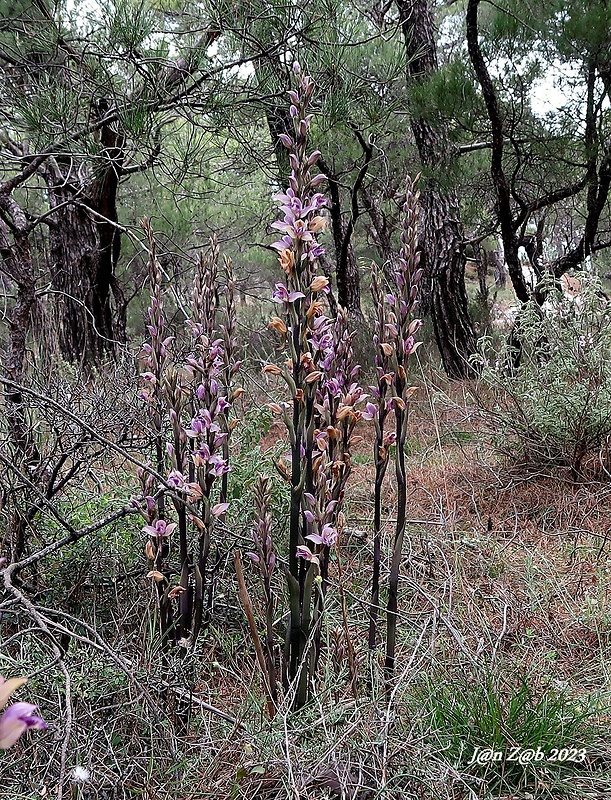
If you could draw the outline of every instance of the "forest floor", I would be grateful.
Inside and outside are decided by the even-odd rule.
[[[286,768],[264,748],[238,782],[248,797],[356,797],[472,798],[607,797],[611,754],[599,732],[609,724],[611,616],[609,610],[611,555],[611,484],[597,479],[576,481],[558,470],[532,472],[503,463],[482,427],[480,411],[467,399],[468,387],[455,385],[449,394],[428,389],[414,406],[408,452],[408,533],[401,570],[399,684],[391,717],[399,723],[394,733],[375,679],[362,681],[356,702],[345,679],[327,681],[337,714],[342,707],[345,719],[324,721],[323,700],[317,724],[319,739],[309,730],[309,745],[289,746],[298,766],[287,782]],[[373,522],[373,469],[371,465],[371,429],[363,424],[346,499],[346,525],[340,544],[341,576],[335,563],[329,576],[334,590],[341,582],[348,597],[350,633],[362,674],[375,673],[367,647],[368,604]],[[507,742],[526,748],[540,742],[551,760],[541,771],[524,765],[517,772],[485,765],[480,771],[468,763],[475,749]],[[387,479],[384,498],[385,550],[388,554],[393,534],[394,482]],[[581,749],[586,739],[590,744],[585,764],[553,763],[555,748]],[[262,442],[261,453],[282,450],[284,430],[274,424]],[[236,780],[234,768],[215,772],[216,791]],[[396,774],[382,792],[367,789],[367,775],[374,785],[386,771]],[[347,748],[345,739],[349,719],[357,748]],[[445,703],[458,694],[466,700],[458,711]],[[238,698],[237,686],[230,683],[222,695]],[[338,626],[342,625],[338,608],[329,609]],[[399,772],[401,788],[397,793],[390,787]],[[372,656],[379,670],[383,657],[381,650]],[[251,677],[251,655],[243,666]]]
[[[411,410],[407,457],[409,522],[401,568],[396,678],[389,696],[382,679],[385,614],[380,613],[376,651],[367,648],[373,517],[372,427],[360,423],[345,507],[345,526],[330,571],[322,655],[313,702],[298,714],[283,706],[272,721],[268,717],[251,639],[236,589],[231,550],[219,575],[210,630],[191,664],[172,665],[174,686],[195,684],[194,709],[188,727],[184,726],[184,696],[158,691],[157,680],[165,660],[155,643],[155,598],[142,565],[142,537],[137,523],[126,524],[105,540],[84,542],[48,567],[43,579],[53,590],[44,602],[90,622],[110,646],[104,651],[74,640],[66,662],[71,675],[75,719],[67,764],[87,767],[89,782],[72,786],[73,800],[222,800],[235,797],[264,800],[545,800],[610,797],[611,619],[609,604],[611,557],[611,484],[593,463],[590,479],[572,480],[568,470],[528,470],[525,465],[512,466],[496,451],[487,423],[465,383],[451,386],[427,372]],[[274,461],[289,448],[282,425],[265,423],[262,437],[257,422],[237,458],[233,480],[243,481],[243,508],[229,548],[249,549],[250,487],[258,473],[274,474]],[[33,800],[55,791],[50,776],[62,743],[41,735],[21,750],[14,750],[0,790],[0,800]],[[396,500],[391,463],[384,488],[382,587],[386,586]],[[48,695],[51,676],[48,668],[28,685],[33,698]],[[124,473],[112,488],[112,502],[134,491],[135,480]],[[359,677],[356,698],[349,681],[347,628]],[[264,619],[254,571],[246,568],[257,620]],[[284,591],[278,574],[278,631],[283,630]],[[267,398],[250,396],[250,408],[256,421]],[[474,755],[489,750],[502,753],[502,760],[473,761]],[[278,548],[282,545],[282,502],[276,510]],[[523,764],[509,759],[509,749],[532,754]],[[81,513],[99,513],[88,495]],[[131,666],[128,680],[118,667],[117,656]],[[347,627],[342,614],[342,592],[346,603]],[[226,720],[214,708],[236,719]]]

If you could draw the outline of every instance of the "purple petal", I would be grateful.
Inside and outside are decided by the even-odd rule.
[[[296,549],[296,554],[297,558],[302,558],[307,561],[312,561],[313,554],[309,547],[305,545],[299,545]]]
[[[0,718],[0,749],[5,750],[15,744],[20,736],[30,728],[44,730],[48,727],[44,720],[33,713],[37,707],[31,704],[20,702],[12,705],[4,712]]]

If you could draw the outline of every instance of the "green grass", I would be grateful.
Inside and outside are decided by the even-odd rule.
[[[586,778],[596,762],[599,774],[601,748],[607,732],[598,721],[601,712],[600,701],[593,697],[574,697],[567,692],[548,687],[536,691],[525,677],[515,686],[504,686],[502,681],[489,675],[483,678],[476,676],[466,680],[437,683],[429,679],[422,684],[414,698],[422,729],[432,745],[435,756],[452,767],[470,788],[479,792],[478,797],[495,797],[516,791],[529,792],[537,798],[575,797],[579,783]],[[497,755],[486,761],[490,751]],[[481,761],[473,757],[484,752]],[[565,748],[572,759],[566,758]],[[525,760],[520,764],[520,754]]]

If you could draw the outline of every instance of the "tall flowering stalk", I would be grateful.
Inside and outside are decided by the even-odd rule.
[[[220,330],[217,285],[218,249],[214,241],[199,261],[193,284],[191,318],[185,322],[190,333],[189,354],[184,360],[169,350],[175,338],[165,336],[162,300],[161,275],[155,256],[154,238],[149,228],[151,300],[149,333],[152,339],[144,345],[148,370],[141,375],[146,385],[141,394],[148,404],[154,433],[158,474],[167,475],[165,484],[152,494],[150,476],[142,476],[146,485],[144,514],[148,523],[143,529],[149,538],[145,550],[150,562],[149,577],[157,583],[163,634],[186,650],[193,647],[201,630],[207,625],[213,587],[210,560],[211,545],[217,524],[227,511],[226,485],[223,493],[223,479],[229,471],[228,454],[229,425],[227,415],[237,392],[232,391],[232,380],[240,365],[235,362],[234,307],[231,303],[225,307],[224,328]],[[173,549],[178,551],[179,583],[171,585]],[[166,495],[171,499],[176,521],[167,520]],[[176,538],[178,547],[171,547]]]
[[[395,443],[396,435],[393,431],[385,431],[386,418],[390,412],[390,404],[388,396],[392,379],[392,368],[390,362],[392,346],[386,339],[391,333],[386,326],[387,313],[388,309],[382,285],[382,273],[375,269],[372,274],[371,291],[376,316],[373,340],[375,353],[374,357],[377,385],[371,388],[373,395],[377,402],[368,402],[365,416],[374,421],[375,434],[374,453],[375,476],[374,485],[374,528],[372,589],[369,616],[369,633],[368,642],[370,650],[375,648],[380,595],[379,585],[380,581],[382,510],[382,488],[390,457],[390,448]]]
[[[232,390],[233,381],[240,364],[234,360],[235,348],[235,309],[232,286],[228,290],[229,302],[220,310],[217,282],[218,272],[218,245],[213,239],[209,249],[200,259],[194,282],[192,310],[192,318],[188,323],[192,336],[192,353],[187,359],[186,373],[191,376],[189,412],[192,420],[184,430],[188,444],[188,474],[184,472],[188,500],[187,509],[191,520],[198,530],[197,554],[194,559],[195,591],[193,638],[197,637],[202,625],[207,626],[212,602],[214,567],[210,562],[210,557],[213,534],[219,522],[223,520],[229,504],[227,500],[227,477],[229,470],[229,447],[230,427],[228,417],[232,404],[240,392]],[[223,324],[218,319],[222,316]]]
[[[237,420],[230,420],[230,414],[234,401],[242,395],[244,390],[234,386],[236,377],[242,363],[238,359],[237,314],[235,296],[235,279],[231,260],[224,256],[224,266],[225,286],[224,297],[225,303],[224,318],[219,327],[223,340],[223,361],[221,373],[222,379],[222,389],[230,404],[224,411],[223,419],[227,436],[223,444],[223,456],[226,462],[229,463],[229,448],[231,433],[237,424]],[[224,503],[228,501],[228,472],[221,477],[220,502]]]
[[[382,482],[390,459],[389,448],[395,443],[395,476],[397,484],[397,510],[394,542],[391,557],[388,592],[386,652],[384,671],[387,682],[393,677],[395,659],[399,572],[405,532],[407,496],[405,466],[405,443],[407,438],[409,401],[415,389],[408,384],[408,361],[419,345],[414,337],[422,324],[422,320],[413,318],[413,310],[417,299],[418,285],[423,273],[419,266],[420,255],[417,251],[418,193],[415,189],[415,182],[408,177],[406,183],[406,195],[403,207],[403,220],[399,258],[393,273],[393,285],[388,293],[383,293],[381,276],[373,274],[372,291],[376,314],[376,324],[374,337],[377,383],[372,389],[375,401],[368,404],[365,416],[374,420],[376,437],[374,458],[376,468],[374,526],[374,565],[370,613],[369,646],[375,648],[377,612],[379,605],[379,578],[381,554],[381,496]],[[387,416],[394,415],[394,431],[385,431]]]
[[[276,284],[272,299],[279,305],[281,316],[275,316],[269,326],[278,334],[289,357],[282,365],[267,364],[263,372],[283,377],[291,397],[290,402],[269,404],[275,412],[282,415],[288,430],[291,448],[290,467],[280,463],[280,470],[291,485],[288,582],[290,609],[290,622],[286,640],[284,680],[285,688],[299,676],[295,701],[297,708],[305,703],[320,647],[320,626],[330,550],[338,538],[337,522],[350,469],[350,438],[361,413],[354,407],[364,396],[356,381],[359,370],[352,361],[352,338],[342,313],[334,321],[325,315],[328,279],[316,273],[317,261],[325,251],[316,239],[327,223],[319,212],[327,205],[324,196],[316,190],[325,179],[322,174],[311,174],[321,153],[307,151],[307,136],[312,117],[308,110],[314,87],[313,79],[302,74],[299,65],[294,64],[298,90],[289,92],[294,135],[282,134],[280,139],[288,151],[291,170],[288,190],[276,196],[284,219],[272,224],[283,236],[272,245],[277,251],[286,282]],[[313,632],[314,649],[306,653],[307,640]]]
[[[269,478],[265,476],[259,476],[254,491],[255,519],[252,534],[255,551],[247,554],[257,566],[263,588],[265,612],[265,626],[264,655],[265,675],[270,699],[274,708],[278,707],[278,693],[276,675],[275,636],[274,632],[275,602],[272,581],[277,564],[277,560],[272,538],[272,514],[271,509],[272,499]]]
[[[162,387],[168,367],[170,354],[169,349],[174,339],[167,331],[163,300],[161,271],[156,255],[156,242],[149,221],[143,220],[142,224],[148,240],[149,256],[148,264],[151,299],[147,313],[149,340],[143,345],[146,369],[141,375],[144,385],[139,394],[140,399],[146,402],[153,440],[155,466],[157,474],[162,475],[166,472],[166,453],[163,422],[166,412]],[[139,467],[138,474],[142,487],[144,502],[141,511],[146,523],[143,530],[148,536],[145,551],[149,567],[148,576],[154,580],[158,601],[162,639],[165,648],[171,640],[176,640],[172,607],[164,582],[164,571],[169,550],[169,538],[176,527],[176,523],[168,523],[165,518],[165,496],[163,491],[157,493],[152,476]]]

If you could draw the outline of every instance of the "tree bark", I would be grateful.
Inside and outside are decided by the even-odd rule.
[[[464,236],[457,193],[443,184],[439,177],[449,170],[452,154],[446,131],[440,124],[433,126],[423,117],[413,117],[411,125],[422,165],[426,173],[422,195],[422,226],[423,266],[426,274],[423,283],[423,311],[430,309],[435,337],[446,372],[450,378],[464,378],[473,374],[473,368],[468,359],[476,352],[476,336],[469,313],[465,281],[465,255]],[[433,16],[429,0],[396,0],[404,37],[408,66],[408,78],[410,83],[425,80],[436,72],[438,68]]]
[[[42,171],[47,187],[50,207],[55,210],[50,217],[49,236],[49,253],[54,315],[57,327],[60,352],[65,359],[90,367],[99,363],[106,357],[115,355],[118,344],[125,341],[125,301],[115,273],[121,246],[120,232],[117,227],[117,194],[123,158],[123,137],[107,125],[101,130],[102,163],[93,170],[84,186],[78,174],[83,165],[71,158],[49,160]]]
[[[24,212],[11,195],[11,190],[0,191],[0,257],[2,261],[2,270],[16,285],[16,298],[9,316],[8,327],[8,342],[2,358],[1,377],[17,384],[23,384],[25,374],[27,343],[33,309],[36,299],[36,286],[27,220]],[[26,414],[21,390],[10,383],[4,382],[5,410],[10,442],[14,451],[11,455],[14,464],[33,480],[36,469],[40,466],[41,457]],[[12,560],[18,560],[23,554],[26,543],[27,525],[26,514],[19,508],[11,508],[6,533],[10,544]]]
[[[352,242],[352,234],[354,227],[354,222],[344,223],[342,208],[342,202],[338,177],[331,170],[325,161],[321,158],[319,162],[322,171],[327,177],[328,184],[329,212],[331,220],[331,226],[336,257],[336,280],[337,302],[347,311],[350,318],[357,321],[363,321],[363,316],[360,304],[360,278],[357,261]]]
[[[468,309],[468,301],[465,285],[465,260],[463,228],[457,216],[457,201],[450,193],[434,188],[430,183],[422,198],[424,225],[423,250],[430,283],[431,315],[436,342],[448,377],[456,380],[472,376],[475,372],[468,359],[476,352],[476,337]]]
[[[506,275],[505,264],[504,247],[502,237],[498,235],[497,240],[497,247],[494,254],[495,284],[497,288],[502,289],[506,287]]]
[[[478,279],[480,299],[485,306],[488,302],[489,292],[487,283],[488,261],[487,253],[481,245],[480,243],[475,243],[473,247],[474,260],[476,265]]]

